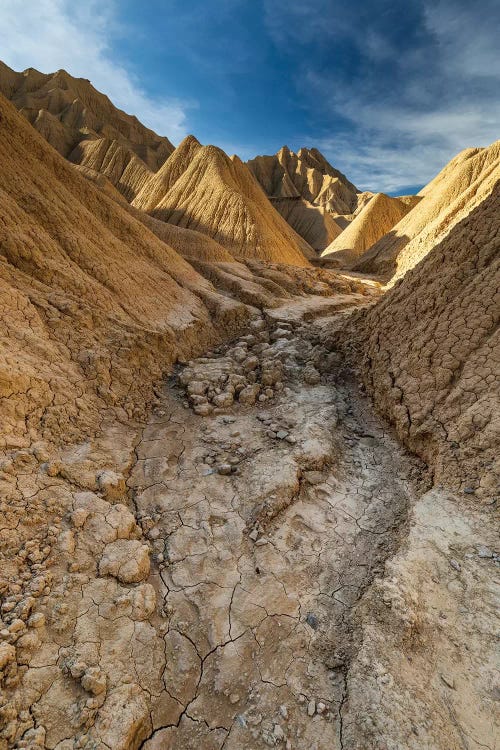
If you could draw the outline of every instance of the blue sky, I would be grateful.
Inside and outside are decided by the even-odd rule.
[[[418,190],[461,148],[487,144],[500,137],[500,3],[496,0],[407,0],[403,1],[289,0],[123,0],[76,3],[65,0],[3,0],[0,4],[0,57],[17,70],[32,66],[47,72],[63,67],[74,75],[87,77],[118,105],[176,143],[190,131],[205,143],[213,143],[246,159],[260,153],[273,153],[284,144],[295,150],[302,146],[318,147],[334,166],[342,170],[361,189],[381,190],[394,194]]]

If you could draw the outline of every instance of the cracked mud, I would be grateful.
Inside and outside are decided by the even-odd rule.
[[[203,420],[186,411],[182,393],[166,389],[164,403],[144,430],[136,449],[138,459],[129,479],[139,520],[149,528],[158,567],[156,586],[163,608],[167,667],[162,678],[173,702],[169,721],[152,733],[143,748],[247,747],[270,746],[330,748],[342,745],[342,708],[345,697],[345,674],[356,643],[351,611],[396,544],[399,526],[405,521],[410,485],[402,452],[361,401],[353,406],[349,386],[333,387],[332,383],[303,385],[303,362],[312,346],[305,337],[284,335],[274,348],[288,375],[288,385],[273,402],[234,409],[234,414],[219,414]],[[222,357],[196,364],[194,369],[225,371]]]
[[[410,723],[410,739],[390,727],[391,715],[384,703],[375,713],[386,722],[381,729],[371,713],[382,689],[396,690],[392,674],[400,646],[391,629],[396,620],[398,636],[414,637],[424,616],[395,574],[387,582],[386,567],[408,537],[411,508],[429,496],[424,466],[400,447],[354,384],[338,353],[323,348],[321,320],[306,323],[294,305],[255,319],[247,336],[184,365],[165,385],[149,421],[138,430],[108,423],[98,445],[84,444],[70,448],[54,461],[43,453],[19,455],[9,470],[12,511],[5,524],[20,518],[14,504],[30,495],[34,516],[17,527],[18,556],[25,568],[16,575],[23,582],[4,599],[0,661],[3,677],[1,748],[191,750],[240,750],[279,746],[288,750],[377,747],[390,749],[427,747],[420,738],[449,732],[445,722],[419,731]],[[476,656],[483,666],[489,658],[489,624],[482,623],[482,647]],[[385,636],[395,642],[383,666],[384,645],[376,642]],[[439,690],[456,687],[447,666]],[[393,607],[392,623],[386,624],[379,608]],[[96,471],[96,456],[109,455],[108,465]],[[422,532],[416,544],[435,549]],[[333,318],[324,318],[324,324],[330,331]]]

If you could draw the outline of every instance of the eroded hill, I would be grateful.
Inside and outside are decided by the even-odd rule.
[[[409,270],[418,264],[453,227],[470,213],[489,195],[500,178],[500,140],[485,148],[467,149],[456,156],[421,192],[422,199],[391,231],[376,242],[360,259],[356,266],[357,270],[372,273],[382,274],[393,279],[400,278]]]
[[[301,148],[296,154],[285,145],[278,153],[272,156],[258,156],[247,164],[276,208],[290,224],[312,247],[319,252],[325,249],[351,220],[372,194],[360,193],[354,185],[340,172],[330,165],[323,155],[316,149]]]
[[[74,77],[62,70],[47,75],[32,68],[17,73],[0,61],[0,92],[9,99],[34,127],[56,150],[72,162],[93,168],[109,177],[112,182],[129,199],[134,196],[145,177],[159,168],[173,151],[174,147],[168,139],[158,135],[140,123],[138,119],[120,110],[112,104],[108,97],[96,90],[88,80]]]
[[[341,267],[347,268],[352,267],[365,252],[369,248],[378,240],[385,235],[419,202],[419,198],[415,196],[408,196],[397,198],[392,198],[382,193],[378,193],[366,204],[347,227],[326,248],[321,255],[325,259],[336,262]]]

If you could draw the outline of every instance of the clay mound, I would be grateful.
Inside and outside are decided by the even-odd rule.
[[[378,193],[372,199],[365,203],[363,208],[357,215],[352,222],[322,253],[322,257],[338,261],[340,265],[347,268],[351,267],[367,249],[388,232],[421,200],[414,196],[399,198],[392,198],[382,193]]]
[[[178,355],[206,345],[215,334],[208,305],[214,319],[221,321],[245,314],[241,305],[217,294],[211,285],[172,249],[104,193],[77,174],[75,169],[50,147],[4,98],[0,96],[0,163],[2,169],[0,251],[0,304],[3,324],[0,336],[0,412],[3,445],[14,446],[29,442],[38,433],[68,442],[74,437],[93,428],[99,408],[124,404],[129,415],[151,395],[154,382]]]
[[[198,140],[193,135],[189,135],[182,141],[165,164],[159,169],[157,173],[150,178],[136,197],[133,204],[144,211],[153,211],[171,188],[189,167],[195,156],[202,147]]]
[[[357,189],[342,173],[332,167],[318,150],[302,148],[295,154],[285,145],[275,156],[259,156],[247,163],[268,196],[277,197],[301,197],[313,204],[320,206],[334,214],[349,214],[354,212],[357,206]]]
[[[489,195],[465,218],[454,226],[440,243],[354,326],[362,330],[365,351],[364,376],[367,386],[377,405],[395,424],[401,438],[435,468],[437,482],[443,479],[469,493],[490,496],[498,486],[499,472],[500,423],[499,384],[500,336],[498,325],[500,314],[500,181]]]
[[[130,200],[141,187],[145,177],[158,170],[173,151],[174,147],[167,138],[161,137],[141,124],[136,117],[129,115],[115,107],[107,97],[96,90],[88,80],[71,77],[64,69],[47,75],[32,68],[17,73],[0,61],[0,90],[57,151],[74,162],[103,171],[125,196]],[[101,163],[102,169],[95,165]]]
[[[343,230],[329,212],[323,207],[315,206],[304,199],[299,197],[291,198],[270,198],[271,202],[274,207],[293,229],[317,252],[322,252]]]
[[[252,257],[275,262],[284,262],[300,266],[308,266],[306,257],[314,257],[314,250],[300,237],[295,233],[272,206],[248,168],[236,157],[230,158],[221,150],[213,146],[201,146],[191,137],[184,141],[165,166],[147,182],[133,203],[135,207],[148,211],[154,218],[206,234],[229,251],[234,258]]]
[[[394,280],[401,277],[423,259],[446,234],[489,195],[500,176],[500,140],[487,148],[467,149],[456,156],[421,192],[422,200],[387,234],[375,243],[361,258],[355,269],[362,272],[381,274],[387,277],[394,275]]]
[[[80,142],[68,156],[69,161],[81,166],[94,170],[107,177],[110,181],[129,202],[133,199],[153,174],[142,160],[131,151],[120,145],[116,140],[100,139]]]

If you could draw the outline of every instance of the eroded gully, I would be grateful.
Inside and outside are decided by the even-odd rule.
[[[249,381],[258,383],[265,369],[277,365],[280,380],[272,385],[272,396],[261,402],[223,406],[208,416],[194,414],[177,376],[165,385],[162,401],[138,439],[135,464],[127,481],[140,524],[151,540],[155,565],[154,584],[161,599],[166,662],[163,680],[172,708],[141,746],[146,750],[198,748],[236,750],[274,746],[323,750],[343,747],[342,714],[346,698],[346,677],[359,637],[355,605],[401,540],[421,467],[398,444],[358,390],[337,354],[323,350],[315,323],[304,323],[283,311],[255,325],[255,333],[189,364],[181,380],[193,396],[193,383],[223,392],[232,375],[245,374],[245,360],[254,357]],[[208,401],[203,395],[190,404]]]

